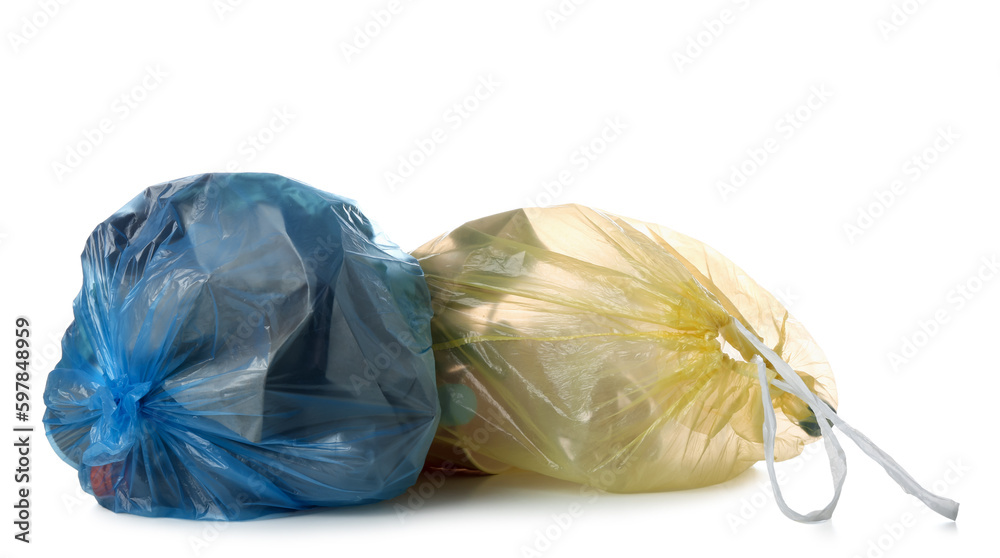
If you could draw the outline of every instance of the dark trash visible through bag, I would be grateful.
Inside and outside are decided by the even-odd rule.
[[[416,481],[437,425],[438,409],[429,328],[431,313],[426,283],[415,260],[386,239],[353,202],[274,174],[202,174],[150,187],[94,230],[82,254],[84,285],[74,303],[74,321],[63,336],[63,358],[49,376],[45,392],[47,435],[61,457],[79,471],[80,484],[108,509],[140,515],[203,519],[246,519],[281,511],[376,502],[399,495]]]

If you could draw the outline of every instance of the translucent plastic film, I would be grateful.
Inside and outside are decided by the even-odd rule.
[[[276,512],[320,506],[359,504],[394,497],[412,485],[422,466],[439,418],[428,325],[432,314],[426,285],[417,262],[386,239],[351,201],[271,174],[208,174],[152,186],[94,230],[82,254],[84,285],[74,304],[74,321],[63,336],[63,357],[47,382],[45,426],[52,445],[64,460],[79,471],[80,484],[110,510],[142,515],[239,520]]]
[[[413,251],[426,273],[436,311],[432,329],[443,417],[429,463],[447,460],[494,473],[512,466],[619,492],[683,489],[727,481],[764,458],[763,410],[756,366],[750,359],[759,352],[734,328],[735,319],[759,337],[788,363],[812,392],[835,409],[837,397],[833,376],[821,350],[801,325],[774,298],[725,257],[700,242],[664,228],[574,205],[517,210],[473,221]],[[810,407],[789,393],[774,389],[770,402],[776,413],[775,458],[781,460],[798,455],[806,444],[819,439],[820,429]]]

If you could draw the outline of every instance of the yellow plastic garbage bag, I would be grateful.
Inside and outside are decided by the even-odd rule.
[[[836,494],[827,508],[800,515],[786,506],[774,481],[776,502],[787,515],[801,521],[820,521],[832,515],[846,472],[843,451],[830,432],[833,423],[884,466],[897,482],[941,513],[954,519],[958,504],[926,492],[889,457],[836,416],[837,392],[830,365],[810,335],[771,294],[718,252],[696,240],[671,230],[577,205],[515,210],[472,221],[413,251],[425,273],[435,309],[432,329],[442,418],[427,465],[449,464],[493,474],[514,466],[613,492],[641,492],[695,488],[729,480],[764,459],[773,478],[773,462],[797,456],[806,444],[824,438],[830,458]]]

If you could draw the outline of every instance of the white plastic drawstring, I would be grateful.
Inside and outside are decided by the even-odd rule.
[[[956,519],[959,507],[957,502],[934,494],[925,489],[892,458],[865,436],[841,419],[832,408],[809,390],[803,381],[785,361],[742,325],[739,320],[734,319],[737,330],[768,360],[783,380],[770,380],[770,384],[796,396],[809,405],[815,415],[821,430],[829,458],[834,485],[834,495],[825,508],[802,515],[789,508],[783,499],[774,468],[774,447],[776,432],[776,420],[771,400],[765,364],[756,354],[752,360],[757,365],[765,416],[763,431],[765,447],[765,458],[776,502],[784,514],[794,520],[802,522],[819,522],[830,518],[838,502],[846,475],[846,457],[833,432],[832,423],[853,441],[871,458],[882,466],[893,480],[906,492],[918,498],[932,510],[952,520]]]

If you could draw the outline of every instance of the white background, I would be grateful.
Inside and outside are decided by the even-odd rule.
[[[187,0],[157,3],[7,0],[0,9],[3,125],[0,135],[0,294],[0,365],[13,371],[13,320],[23,314],[34,324],[33,426],[41,430],[43,377],[58,358],[57,340],[71,319],[71,303],[81,283],[79,255],[91,229],[148,185],[197,173],[228,169],[277,172],[355,199],[406,250],[470,219],[529,204],[580,203],[669,226],[713,245],[783,299],[825,349],[839,381],[840,414],[892,454],[920,481],[963,503],[957,525],[924,511],[846,440],[851,470],[834,520],[817,526],[787,520],[774,505],[761,464],[730,483],[690,492],[602,496],[592,503],[575,485],[524,473],[481,479],[450,479],[428,497],[233,525],[117,516],[97,506],[37,431],[32,456],[32,544],[13,542],[14,452],[0,436],[0,554],[7,556],[256,556],[277,551],[288,555],[519,556],[541,547],[545,556],[669,555],[970,556],[994,552],[997,520],[997,316],[1000,288],[986,263],[1000,252],[997,181],[1000,80],[1000,4],[987,1],[850,0],[838,2],[755,1],[673,2],[402,2],[387,24],[382,1],[344,3]],[[803,512],[824,504],[831,491],[822,452],[786,464],[788,501]],[[444,138],[401,184],[390,187],[385,176],[439,127]],[[14,425],[11,379],[0,382],[0,429]],[[584,512],[562,526],[556,520],[577,502]],[[921,346],[894,363],[907,338]],[[734,170],[742,165],[748,177],[730,191]],[[394,505],[421,507],[401,520]],[[563,170],[572,182],[548,189]],[[621,132],[605,131],[608,122],[621,122]],[[470,107],[459,119],[454,104]]]

